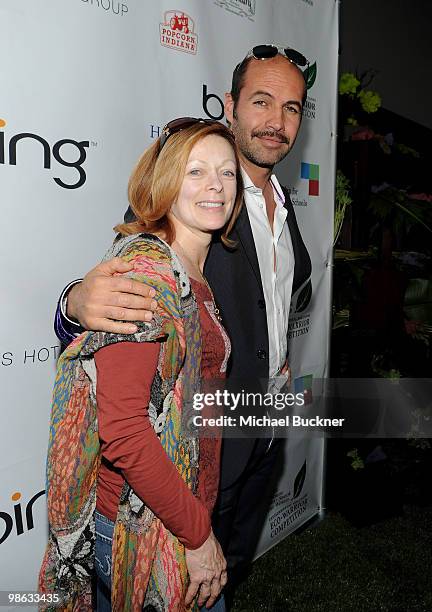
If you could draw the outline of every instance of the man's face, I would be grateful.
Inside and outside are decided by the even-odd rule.
[[[240,155],[259,167],[271,168],[285,157],[293,145],[301,122],[302,101],[304,93],[305,81],[299,69],[284,57],[278,55],[274,58],[266,60],[251,60],[247,68],[244,81],[235,110],[231,94],[225,95],[225,112],[236,140]]]

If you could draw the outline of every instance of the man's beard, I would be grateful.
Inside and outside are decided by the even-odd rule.
[[[238,120],[231,127],[235,137],[237,147],[245,158],[256,166],[264,168],[271,168],[285,158],[290,150],[290,140],[285,134],[281,134],[272,130],[255,130],[251,132],[251,140],[248,139],[245,129],[241,127]],[[267,137],[279,139],[284,144],[288,146],[285,150],[273,151],[266,151],[259,141],[254,142],[253,138],[260,138]]]

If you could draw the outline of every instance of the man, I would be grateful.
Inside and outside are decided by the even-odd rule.
[[[234,71],[231,92],[225,95],[225,113],[238,147],[245,185],[245,203],[232,235],[237,244],[236,250],[227,250],[221,242],[213,242],[205,267],[205,274],[213,290],[232,344],[232,354],[227,378],[256,380],[275,376],[287,370],[287,346],[288,320],[291,294],[307,281],[311,273],[311,262],[298,228],[292,204],[287,191],[281,187],[272,172],[274,166],[287,155],[294,143],[300,126],[306,90],[304,75],[297,65],[306,65],[305,57],[291,49],[279,49],[270,45],[260,45],[252,50]],[[224,439],[222,450],[220,492],[213,520],[214,530],[227,558],[231,588],[239,581],[253,556],[263,517],[257,509],[276,464],[281,445],[273,439]],[[154,294],[140,284],[119,276],[112,278],[114,272],[126,272],[131,268],[119,259],[96,266],[81,283],[73,287],[68,295],[67,314],[88,329],[108,331],[118,333],[133,333],[137,328],[126,321],[148,320]],[[129,209],[125,219],[130,220],[132,214]],[[59,312],[57,322],[62,323]]]

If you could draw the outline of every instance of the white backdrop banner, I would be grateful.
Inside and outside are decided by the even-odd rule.
[[[296,389],[305,390],[314,378],[327,374],[329,332],[335,148],[335,110],[338,34],[337,2],[333,0],[93,0],[0,0],[2,76],[0,103],[0,176],[3,237],[0,247],[3,292],[0,307],[0,369],[2,396],[2,420],[0,462],[0,589],[33,589],[46,541],[44,466],[52,385],[59,348],[52,326],[55,303],[66,281],[82,276],[99,261],[114,237],[110,229],[121,220],[127,205],[126,194],[127,179],[137,158],[171,118],[184,115],[223,118],[223,93],[229,90],[233,68],[253,45],[272,41],[296,48],[311,60],[305,116],[294,150],[276,171],[282,183],[290,188],[298,219],[313,262],[312,288],[306,286],[294,296],[290,323],[293,378]],[[286,467],[258,550],[263,552],[321,509],[323,446],[322,441],[288,443]],[[291,520],[275,518],[275,512],[285,512],[291,502],[304,504],[305,512],[290,511]]]

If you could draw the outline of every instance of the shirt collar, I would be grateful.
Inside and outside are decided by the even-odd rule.
[[[243,180],[245,192],[246,191],[253,194],[262,194],[262,190],[254,185],[252,181],[247,173],[243,167],[240,167]],[[278,202],[276,202],[285,205],[285,197],[276,175],[272,174],[270,178],[270,181],[272,185],[274,194],[276,195]]]

